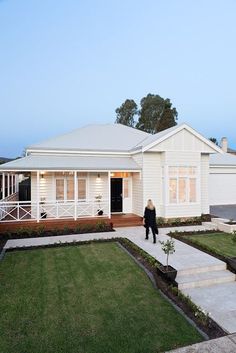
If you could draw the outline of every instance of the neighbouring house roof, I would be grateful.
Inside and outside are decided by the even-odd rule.
[[[236,150],[231,148],[229,148],[228,147],[227,152],[232,154],[236,154]]]
[[[86,171],[93,170],[97,171],[100,170],[140,170],[140,168],[136,162],[130,157],[106,157],[98,156],[100,157],[90,156],[76,156],[44,155],[29,155],[29,156],[6,163],[4,165],[0,165],[0,170],[4,170],[11,171],[11,170],[18,171],[48,170],[82,170]]]
[[[218,154],[210,155],[210,166],[235,166],[236,168],[236,156],[230,153],[225,153],[221,154]]]
[[[62,135],[56,137],[28,147],[27,150],[65,150],[100,151],[116,151],[125,152],[130,150],[151,134],[149,134],[140,130],[120,124],[96,124],[94,125],[89,125],[75,130],[69,133]]]

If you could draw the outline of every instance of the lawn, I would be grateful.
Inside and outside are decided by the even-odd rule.
[[[142,353],[161,352],[173,348],[201,341],[202,337],[153,287],[143,270],[138,267],[135,263],[116,243],[101,243],[88,245],[31,250],[7,253],[4,259],[0,264],[0,353],[7,353],[134,353]]]
[[[232,239],[232,234],[224,233],[210,233],[212,234],[196,235],[188,236],[184,236],[185,239],[189,240],[198,245],[200,245],[207,246],[209,250],[211,250],[216,253],[220,255],[222,255],[226,257],[236,257],[236,243]]]

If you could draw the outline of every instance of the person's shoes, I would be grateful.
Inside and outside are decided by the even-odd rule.
[[[145,240],[148,240],[150,238],[146,237]]]
[[[154,244],[156,244],[156,241],[153,241]]]

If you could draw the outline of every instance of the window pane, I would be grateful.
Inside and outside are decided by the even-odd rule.
[[[169,175],[172,176],[177,176],[178,172],[178,167],[169,167]]]
[[[56,200],[64,200],[64,179],[56,179]]]
[[[123,179],[124,185],[124,198],[128,198],[129,196],[129,180],[125,179]]]
[[[189,174],[189,167],[185,167],[181,166],[183,167],[179,167],[179,175],[181,176],[185,176]]]
[[[67,200],[74,200],[74,180],[68,179],[67,182]]]
[[[170,179],[169,182],[169,202],[172,203],[177,203],[177,179]]]
[[[196,175],[197,168],[195,167],[189,167],[189,174],[192,175]]]
[[[179,178],[179,203],[186,203],[187,201],[187,186],[186,188],[187,183],[187,179],[183,178]]]
[[[84,179],[78,179],[78,199],[81,200],[86,200],[86,180]]]
[[[196,179],[192,178],[190,179],[189,180],[189,189],[190,187],[189,194],[189,202],[196,202]]]

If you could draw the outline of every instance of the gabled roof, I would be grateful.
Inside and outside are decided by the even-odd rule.
[[[95,156],[61,155],[39,155],[31,155],[0,165],[0,170],[15,171],[22,171],[45,170],[81,170],[85,171],[94,170],[131,170],[140,170],[140,168],[137,164],[132,157],[111,157]]]
[[[37,144],[32,145],[27,148],[27,150],[68,150],[73,151],[77,150],[82,151],[109,151],[126,152],[132,149],[136,145],[146,138],[149,134],[140,130],[122,125],[123,124],[98,124],[94,125],[89,125],[75,130],[69,133],[55,137]]]
[[[222,153],[222,150],[212,142],[202,136],[188,125],[184,123],[159,132],[153,135],[134,128],[128,127],[121,124],[105,124],[89,125],[75,130],[69,133],[62,135],[56,137],[28,147],[27,152],[38,151],[64,151],[99,152],[116,152],[127,153],[139,151],[146,151],[155,145],[156,145],[180,131],[186,129],[210,147],[217,152]]]
[[[181,123],[183,124],[177,125],[175,126],[165,130],[153,135],[148,136],[143,142],[142,140],[142,151],[144,152],[164,141],[174,135],[180,131],[185,129],[195,136],[197,138],[203,142],[216,152],[221,153],[223,153],[222,149],[208,139],[204,137],[195,130],[185,123]]]
[[[214,154],[210,156],[210,166],[214,167],[219,166],[232,166],[236,167],[236,156],[232,154],[228,153],[224,153],[222,154]]]

